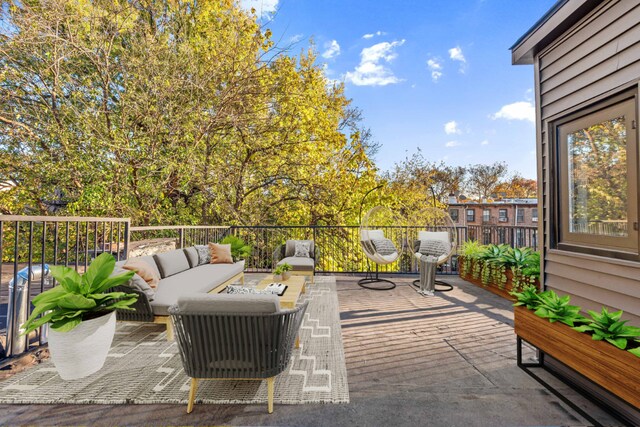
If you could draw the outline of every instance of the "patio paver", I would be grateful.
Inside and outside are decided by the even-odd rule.
[[[192,414],[186,415],[184,405],[0,405],[0,424],[47,424],[139,425],[186,424],[349,426],[406,425],[451,426],[563,425],[589,425],[586,421],[517,367],[515,361],[515,336],[513,332],[511,303],[454,276],[444,279],[455,284],[454,291],[424,299],[408,285],[413,277],[397,278],[398,288],[377,292],[359,288],[354,277],[338,276],[337,280],[351,400],[349,405],[276,405],[274,413],[269,416],[262,405],[199,405]],[[619,424],[597,407],[549,376],[549,380],[605,426]]]

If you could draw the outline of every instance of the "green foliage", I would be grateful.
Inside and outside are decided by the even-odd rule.
[[[626,320],[619,320],[624,312],[620,311],[609,313],[607,308],[603,307],[600,314],[593,311],[587,311],[591,317],[588,324],[572,328],[580,332],[591,332],[593,340],[605,340],[621,349],[626,349],[629,340],[635,340],[640,339],[640,328],[632,326],[625,326]]]
[[[222,244],[230,244],[232,257],[235,261],[242,260],[247,258],[251,255],[252,249],[251,245],[246,244],[242,238],[233,235],[229,235],[224,238],[219,242]]]
[[[292,266],[287,263],[283,263],[283,264],[277,266],[274,270],[274,274],[279,275],[283,274],[285,272],[290,271],[292,270]]]
[[[28,207],[34,213],[48,214],[46,201],[63,201],[59,215],[130,217],[135,225],[179,224],[322,224],[355,223],[362,194],[379,183],[370,155],[375,148],[360,112],[345,98],[344,85],[329,83],[313,49],[295,56],[274,44],[269,30],[262,28],[257,16],[242,9],[236,0],[182,1],[151,0],[143,3],[131,0],[97,1],[60,0],[44,3],[37,1],[3,3],[3,27],[12,29],[0,35],[0,136],[0,182],[14,182],[18,185],[0,193],[0,213],[22,214]]]
[[[570,296],[567,295],[562,297],[558,296],[554,291],[549,290],[541,293],[538,296],[539,301],[535,314],[540,317],[547,318],[551,323],[559,321],[573,327],[577,323],[582,323],[587,320],[580,313],[580,307],[578,306],[569,305],[570,300]]]
[[[539,279],[540,275],[540,252],[533,252],[525,261],[524,267],[522,268],[522,272],[524,276],[530,277],[535,279]]]
[[[539,289],[534,286],[525,286],[520,292],[514,291],[509,293],[516,298],[516,302],[513,306],[524,306],[530,310],[536,310],[540,304],[539,293]]]
[[[475,240],[466,240],[461,247],[461,253],[466,257],[470,258],[474,258],[478,256],[483,250],[483,246],[479,244],[479,242]]]
[[[83,275],[78,274],[74,269],[62,266],[53,266],[49,269],[59,285],[36,296],[33,300],[34,308],[30,316],[22,326],[24,330],[23,335],[28,333],[49,322],[52,329],[63,332],[72,330],[84,320],[90,319],[117,309],[126,309],[137,300],[138,295],[121,292],[115,292],[105,293],[108,289],[126,282],[132,278],[135,273],[130,271],[116,276],[111,276],[116,262],[111,254],[103,253],[94,260]]]

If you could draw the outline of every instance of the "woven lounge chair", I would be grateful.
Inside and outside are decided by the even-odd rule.
[[[304,303],[292,310],[280,311],[278,297],[274,295],[247,295],[220,294],[216,295],[194,295],[180,298],[177,303],[169,309],[176,339],[185,372],[191,379],[187,413],[192,413],[199,380],[204,379],[233,380],[267,380],[268,400],[268,412],[273,413],[274,381],[276,376],[286,369],[308,302]]]

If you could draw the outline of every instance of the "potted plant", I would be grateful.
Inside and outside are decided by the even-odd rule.
[[[229,235],[220,241],[221,244],[231,244],[231,254],[234,262],[244,261],[250,256],[252,251],[252,247],[246,243],[242,238],[233,235]]]
[[[591,318],[584,317],[580,312],[580,307],[570,305],[569,296],[560,297],[552,291],[538,292],[534,286],[526,286],[522,291],[512,293],[517,299],[514,310],[514,330],[519,337],[588,378],[592,381],[636,407],[640,406],[640,397],[637,392],[637,385],[640,381],[640,328],[625,325],[625,321],[620,320],[622,312],[609,313],[604,307],[601,314],[590,312]]]
[[[287,263],[283,263],[283,264],[277,266],[274,270],[274,280],[286,280],[290,278],[290,271],[292,270],[292,266],[291,265]]]
[[[115,333],[115,309],[126,309],[137,300],[137,295],[120,292],[106,292],[111,288],[122,284],[133,278],[134,272],[130,271],[116,276],[111,276],[116,262],[111,254],[104,253],[95,258],[82,276],[72,268],[61,266],[50,266],[50,272],[59,285],[40,294],[33,299],[34,308],[30,316],[22,326],[24,335],[47,323],[49,324],[49,347],[52,360],[62,378],[66,380],[81,378],[96,372],[103,366]]]

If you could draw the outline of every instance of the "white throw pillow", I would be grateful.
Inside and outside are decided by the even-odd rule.
[[[295,244],[295,248],[294,257],[302,257],[309,258],[310,256],[310,242],[301,241],[297,241]]]

